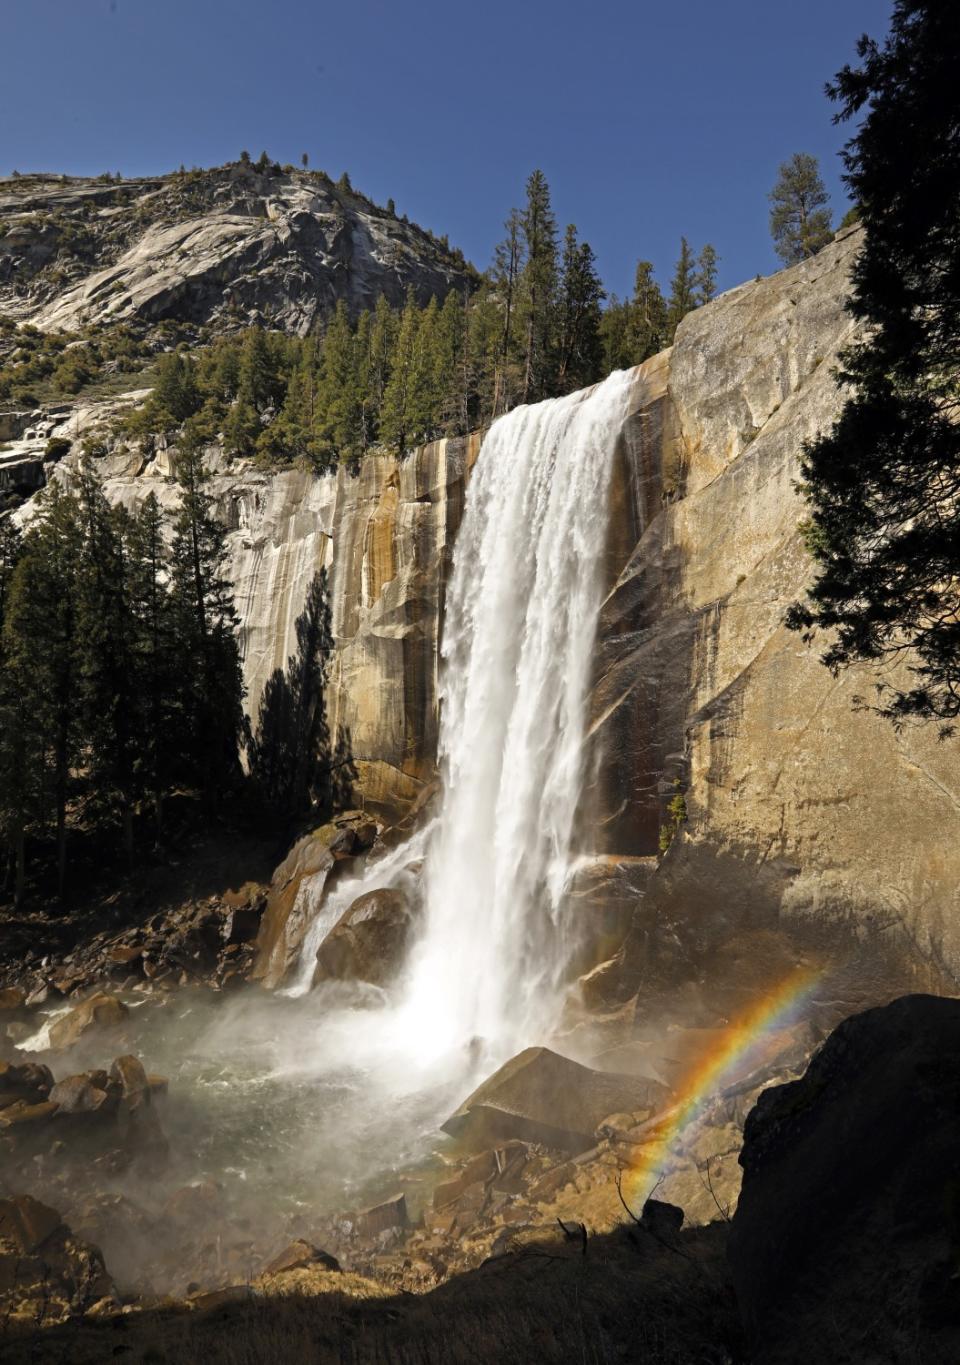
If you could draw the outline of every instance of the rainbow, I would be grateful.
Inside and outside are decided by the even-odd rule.
[[[710,1050],[700,1057],[678,1087],[674,1102],[664,1114],[652,1121],[643,1137],[642,1153],[622,1177],[623,1196],[632,1208],[638,1208],[649,1197],[660,1178],[670,1152],[721,1087],[728,1073],[743,1065],[750,1066],[755,1055],[761,1053],[771,1031],[789,1025],[800,1015],[822,974],[807,968],[795,972],[756,1003],[728,1028]]]

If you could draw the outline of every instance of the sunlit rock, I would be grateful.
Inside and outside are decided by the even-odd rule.
[[[610,1113],[627,1110],[651,1114],[665,1102],[665,1087],[641,1078],[593,1070],[541,1046],[522,1051],[479,1086],[441,1127],[462,1142],[475,1147],[484,1141],[514,1138],[576,1152],[593,1146],[597,1125]]]
[[[99,992],[72,1009],[64,1016],[55,1020],[49,1030],[50,1046],[56,1050],[64,1050],[74,1045],[85,1035],[93,1030],[115,1031],[121,1028],[129,1012],[127,1006],[115,997]]]
[[[414,916],[408,899],[402,890],[380,889],[365,893],[355,901],[326,937],[318,950],[313,980],[315,984],[325,980],[358,980],[381,986],[388,984],[402,966],[414,925]]]

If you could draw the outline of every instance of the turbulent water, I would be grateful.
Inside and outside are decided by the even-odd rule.
[[[382,1022],[389,1053],[427,1067],[459,1056],[492,1063],[545,1036],[555,1019],[573,934],[564,907],[574,848],[575,820],[582,787],[585,714],[602,581],[611,462],[633,389],[630,373],[617,373],[592,390],[514,410],[494,424],[484,441],[469,487],[447,598],[442,654],[440,764],[444,788],[439,816],[428,830],[337,891],[318,914],[305,943],[299,988],[306,989],[318,944],[359,892],[399,883],[410,863],[423,857],[424,926],[396,1000]]]

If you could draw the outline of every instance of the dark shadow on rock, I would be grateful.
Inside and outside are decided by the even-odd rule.
[[[916,994],[846,1019],[829,1037],[800,1080],[765,1091],[747,1119],[740,1161],[744,1172],[740,1203],[732,1224],[730,1258],[740,1306],[754,1343],[756,1365],[829,1360],[856,1362],[919,1361],[935,1365],[960,1360],[960,1001]]]
[[[285,669],[276,669],[268,679],[260,701],[256,726],[247,742],[251,779],[263,804],[279,822],[290,822],[313,807],[322,817],[348,804],[356,771],[352,758],[349,729],[339,728],[335,737],[331,736],[326,707],[327,670],[333,646],[326,571],[321,568],[312,579],[303,610],[296,622],[297,652],[289,657]]]

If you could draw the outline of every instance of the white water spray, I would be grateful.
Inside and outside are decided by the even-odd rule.
[[[300,989],[306,989],[319,943],[354,897],[377,886],[395,885],[405,866],[424,855],[425,921],[396,999],[381,1021],[387,1052],[427,1066],[444,1058],[482,1053],[488,1065],[546,1037],[556,1019],[574,934],[564,907],[583,775],[583,743],[606,540],[611,462],[636,387],[632,374],[619,371],[594,389],[515,410],[496,422],[485,439],[469,488],[447,599],[442,655],[440,763],[444,789],[439,817],[427,831],[335,891],[315,921],[304,946]]]

